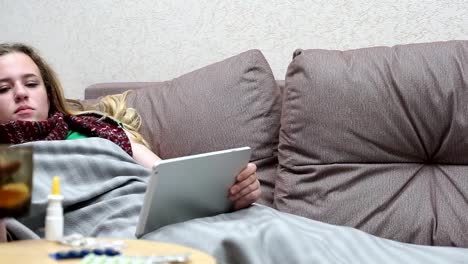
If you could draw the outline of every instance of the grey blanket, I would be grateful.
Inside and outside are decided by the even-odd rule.
[[[463,263],[468,263],[468,249],[421,246],[401,243],[376,237],[351,228],[335,226],[284,213],[259,205],[254,205],[249,208],[232,213],[197,219],[164,227],[142,237],[146,239],[177,243],[202,250],[216,257],[219,263]],[[79,233],[88,236],[135,238],[134,235],[149,171],[135,163],[125,152],[111,142],[103,139],[93,138],[70,141],[42,142],[29,143],[35,148],[34,159],[35,165],[33,202],[30,216],[21,219],[8,221],[8,228],[16,237],[24,239],[42,237],[47,199],[53,176],[57,175],[61,177],[64,202],[66,234]]]
[[[133,238],[146,186],[146,181],[149,175],[150,171],[135,163],[133,159],[116,145],[108,140],[97,138],[64,141],[36,142],[25,144],[34,146],[34,172],[32,206],[28,217],[20,219],[20,222],[27,226],[35,233],[42,237],[47,203],[47,197],[51,190],[52,178],[59,175],[61,184],[61,193],[64,197],[63,203],[65,218],[65,234],[79,233],[88,236],[95,236],[129,238]]]

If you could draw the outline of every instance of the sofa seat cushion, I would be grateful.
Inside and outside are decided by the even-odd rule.
[[[279,149],[280,168],[275,188],[275,204],[278,209],[329,223],[354,227],[378,236],[405,242],[433,245],[468,246],[468,144],[468,41],[451,41],[382,47],[377,47],[346,51],[326,50],[297,50],[287,72],[282,112]]]
[[[261,181],[263,195],[261,203],[272,206],[274,185],[277,168],[277,153],[281,103],[280,91],[277,85],[270,67],[262,53],[258,50],[251,50],[196,70],[169,81],[156,83],[148,83],[128,95],[128,106],[135,108],[142,117],[143,123],[141,131],[155,153],[164,159],[245,146],[249,146],[253,149],[251,159],[258,167],[257,175]]]

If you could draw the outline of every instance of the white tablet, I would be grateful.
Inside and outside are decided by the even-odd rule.
[[[196,218],[211,216],[230,211],[233,203],[228,199],[228,190],[235,181],[235,177],[247,166],[251,153],[250,146],[241,148],[231,149],[177,158],[158,161],[153,166],[152,174],[149,180],[138,222],[136,236],[140,237],[163,226]]]

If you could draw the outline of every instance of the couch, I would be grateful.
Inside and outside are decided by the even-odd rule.
[[[257,164],[263,195],[259,203],[283,212],[335,225],[351,227],[382,238],[413,244],[462,247],[468,246],[468,40],[411,44],[388,47],[372,47],[353,50],[298,49],[294,52],[285,77],[273,75],[267,61],[259,50],[250,50],[170,80],[161,82],[119,82],[94,84],[86,88],[84,104],[92,103],[101,96],[131,90],[127,103],[139,112],[143,121],[141,131],[155,153],[163,159],[249,145],[253,150],[251,161]]]

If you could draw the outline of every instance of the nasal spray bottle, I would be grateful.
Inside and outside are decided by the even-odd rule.
[[[54,176],[52,184],[52,191],[50,195],[48,195],[48,205],[46,213],[45,226],[45,240],[56,241],[62,239],[63,235],[64,222],[63,213],[62,203],[63,197],[60,193],[60,185],[59,176]]]

